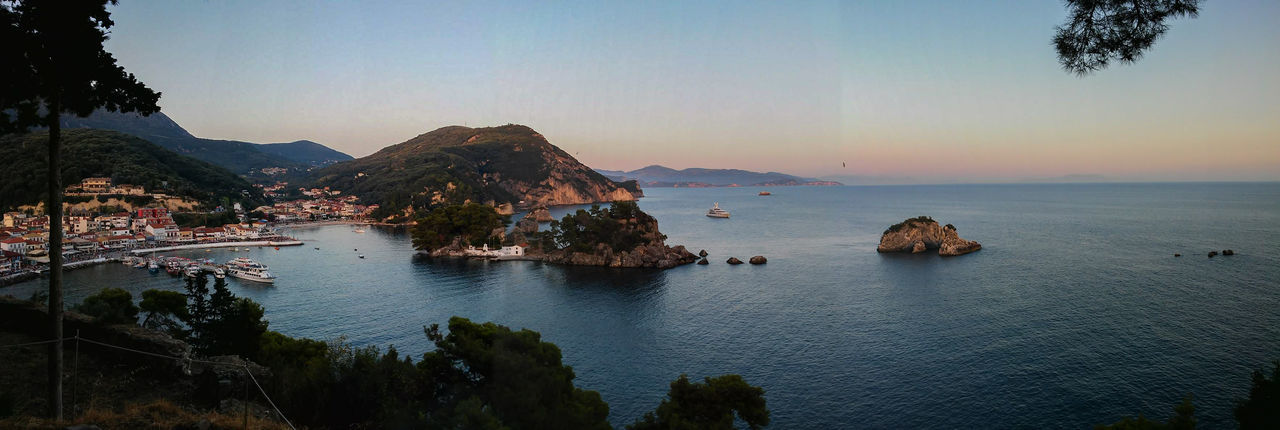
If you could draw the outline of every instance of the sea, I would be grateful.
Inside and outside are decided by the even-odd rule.
[[[335,225],[292,230],[305,246],[169,253],[222,261],[243,255],[266,263],[279,278],[272,287],[231,279],[232,292],[264,304],[271,329],[290,335],[388,347],[418,356],[432,348],[422,329],[456,316],[534,330],[559,346],[580,387],[602,393],[614,425],[629,424],[660,403],[674,378],[738,374],[764,390],[774,429],[1088,428],[1138,414],[1165,419],[1184,396],[1192,395],[1201,429],[1234,428],[1233,405],[1248,394],[1251,372],[1280,358],[1280,183],[1137,183],[801,187],[750,188],[647,189],[639,207],[657,218],[668,243],[708,252],[711,264],[656,270],[558,266],[526,261],[462,261],[416,256],[405,229]],[[921,214],[956,226],[961,237],[983,243],[982,251],[958,257],[876,253],[879,236],[890,225]],[[105,287],[125,288],[136,296],[150,288],[182,291],[180,279],[109,263],[66,274],[69,304]],[[26,298],[48,281],[38,280],[0,289],[0,293]],[[768,257],[765,265],[727,265],[726,258]],[[733,214],[729,220],[703,216],[714,202]],[[1207,252],[1232,248],[1236,255],[1208,258]],[[577,208],[562,207],[552,211],[557,217]]]

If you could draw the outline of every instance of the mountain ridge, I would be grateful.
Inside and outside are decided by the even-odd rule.
[[[303,170],[310,167],[319,166],[354,159],[351,156],[315,142],[304,140],[285,143],[259,144],[250,142],[202,138],[194,136],[171,118],[161,112],[145,116],[134,113],[111,112],[100,110],[86,117],[63,116],[61,122],[63,129],[99,129],[116,131],[136,136],[175,152],[215,164],[242,175],[250,175],[264,168],[279,167]]]
[[[596,169],[598,172],[614,180],[636,180],[640,185],[652,187],[713,187],[736,186],[782,186],[805,185],[843,185],[838,182],[796,176],[778,172],[757,172],[740,169],[719,169],[697,168],[675,169],[655,164],[629,171]]]

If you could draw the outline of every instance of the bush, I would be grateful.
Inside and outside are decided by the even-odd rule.
[[[1280,428],[1280,360],[1273,361],[1273,368],[1269,379],[1263,369],[1255,370],[1252,374],[1252,384],[1248,398],[1238,401],[1233,413],[1241,430],[1260,429],[1273,429]]]
[[[85,298],[83,302],[74,308],[78,312],[93,317],[96,322],[107,324],[137,324],[139,308],[134,305],[131,294],[127,291],[117,288],[106,288],[95,294]]]
[[[922,215],[914,218],[909,218],[899,223],[893,225],[883,232],[883,234],[888,234],[893,232],[897,232],[906,227],[920,223],[931,223],[936,222],[931,217]]]

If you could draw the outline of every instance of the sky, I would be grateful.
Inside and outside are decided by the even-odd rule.
[[[1111,180],[1280,180],[1280,24],[1280,2],[1272,0],[1204,0],[1199,18],[1173,20],[1169,32],[1136,64],[1114,66],[1083,78],[1063,71],[1049,42],[1067,14],[1059,0],[955,1],[494,2],[164,1],[122,0],[111,8],[115,24],[106,47],[128,71],[162,94],[161,110],[198,137],[270,143],[309,139],[358,157],[444,126],[528,125],[592,168],[628,170],[658,163],[670,167],[740,168],[869,183],[1026,181],[1092,175]]]

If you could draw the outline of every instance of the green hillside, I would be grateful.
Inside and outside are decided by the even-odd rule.
[[[63,131],[62,174],[64,185],[76,184],[86,177],[111,177],[116,184],[132,184],[145,186],[147,191],[162,190],[167,194],[188,197],[213,205],[220,204],[223,199],[255,205],[263,201],[261,194],[244,179],[220,167],[192,158],[180,155],[135,136],[107,130],[77,129]],[[4,168],[0,170],[0,208],[11,208],[26,204],[34,204],[46,198],[46,132],[35,132],[30,134],[0,136],[0,160],[7,160]],[[247,197],[242,192],[251,193]]]
[[[582,164],[529,127],[518,125],[507,125],[499,127],[473,128],[457,126],[444,127],[352,161],[338,163],[312,172],[311,183],[318,186],[327,186],[360,196],[365,202],[381,204],[386,210],[397,211],[411,205],[418,210],[470,200],[480,202],[543,204],[574,204],[634,199],[621,186]]]

